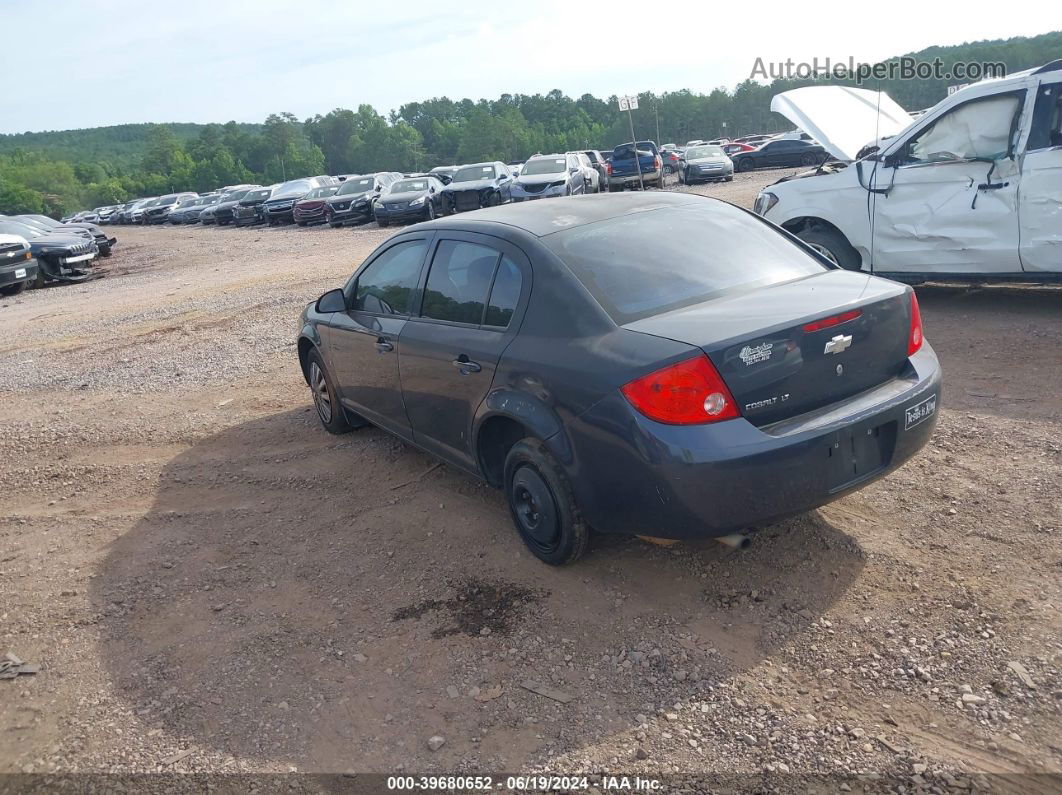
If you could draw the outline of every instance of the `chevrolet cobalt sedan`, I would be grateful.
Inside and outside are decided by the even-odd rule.
[[[935,424],[942,383],[937,358],[924,338],[916,296],[911,287],[839,268],[781,229],[725,202],[689,194],[641,192],[509,205],[414,225],[380,245],[342,287],[324,294],[301,315],[297,354],[321,421],[334,434],[371,423],[504,491],[516,530],[533,553],[548,564],[570,563],[585,551],[592,531],[683,539],[725,536],[823,505],[893,471],[925,445]]]

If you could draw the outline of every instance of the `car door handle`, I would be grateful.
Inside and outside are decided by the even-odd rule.
[[[394,350],[394,345],[386,339],[381,337],[375,343],[376,350],[380,353],[390,352]]]
[[[474,372],[479,372],[483,369],[480,364],[470,360],[464,354],[460,357],[452,361],[452,365],[459,369],[461,375],[467,375]]]

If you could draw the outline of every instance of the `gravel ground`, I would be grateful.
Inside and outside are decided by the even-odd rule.
[[[1059,579],[1062,502],[1062,291],[920,287],[925,327],[947,373],[942,413],[934,442],[897,474],[825,508],[766,529],[744,553],[711,543],[663,547],[625,539],[600,539],[580,565],[556,571],[533,560],[515,536],[499,494],[374,429],[334,438],[319,428],[297,366],[293,340],[300,306],[343,280],[391,230],[123,228],[105,278],[82,286],[45,289],[0,302],[0,392],[3,398],[0,474],[8,508],[0,519],[0,649],[42,666],[39,673],[0,682],[0,772],[576,772],[666,777],[672,789],[704,792],[718,775],[743,776],[740,787],[802,791],[833,776],[862,776],[846,784],[941,792],[971,786],[1030,792],[1057,791],[1062,763]],[[759,172],[695,190],[747,205],[778,173]]]

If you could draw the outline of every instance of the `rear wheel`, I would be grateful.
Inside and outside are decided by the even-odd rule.
[[[801,165],[805,166],[809,166],[816,165],[818,161],[815,155],[808,153],[801,156]]]
[[[378,226],[383,228],[388,226],[389,222],[389,221],[378,218],[377,217],[376,222]]]
[[[753,170],[754,166],[753,160],[747,157],[739,158],[736,164],[736,170],[740,172],[745,172]]]
[[[861,257],[842,234],[834,230],[819,227],[803,230],[797,233],[798,237],[827,259],[845,269],[856,271],[861,270]]]
[[[563,565],[574,562],[585,552],[589,542],[589,530],[576,505],[572,491],[565,475],[541,441],[526,437],[510,449],[505,461],[505,490],[512,518],[519,534],[532,553],[542,561],[551,565]]]

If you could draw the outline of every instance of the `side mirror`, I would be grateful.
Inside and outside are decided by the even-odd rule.
[[[318,298],[316,305],[316,311],[322,314],[347,311],[346,299],[342,289],[338,288],[327,292]]]

